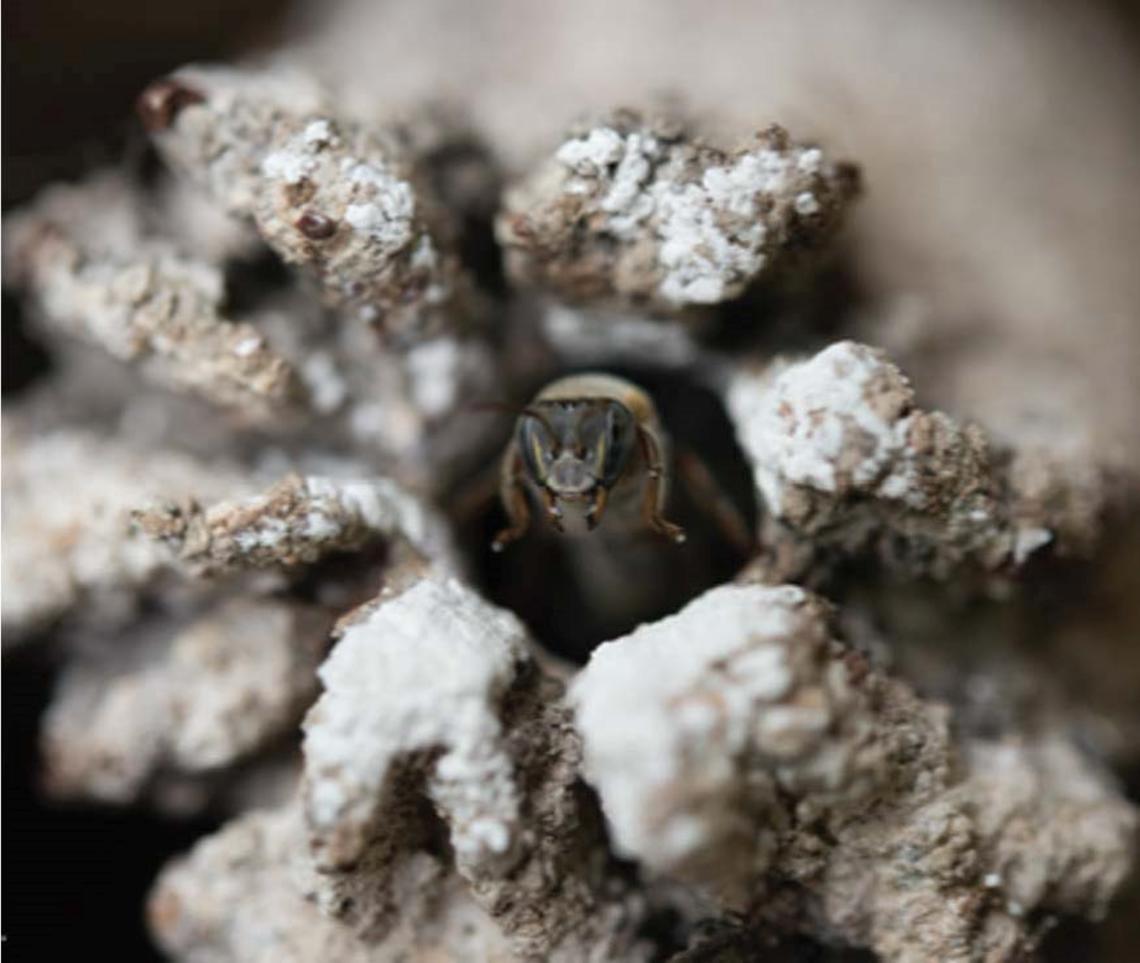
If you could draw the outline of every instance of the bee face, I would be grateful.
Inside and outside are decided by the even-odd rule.
[[[614,488],[619,510],[619,525],[629,526],[634,513],[639,513],[642,525],[679,543],[684,540],[683,530],[662,516],[667,480],[663,435],[652,400],[643,390],[622,378],[599,372],[570,375],[547,385],[527,407],[521,409],[514,436],[503,458],[500,493],[510,524],[496,535],[491,547],[497,552],[526,533],[532,515],[528,489],[540,497],[548,523],[557,532],[579,531],[582,521],[589,532],[600,524]],[[568,503],[577,503],[571,511],[563,512]]]
[[[634,417],[625,405],[612,399],[542,400],[531,405],[518,421],[516,437],[526,470],[532,480],[560,498],[583,499],[599,487],[608,489],[618,481],[628,464],[636,444],[636,425]]]

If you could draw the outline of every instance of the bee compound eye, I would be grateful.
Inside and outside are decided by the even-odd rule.
[[[555,454],[555,440],[551,435],[542,419],[530,414],[523,414],[519,421],[517,439],[524,464],[529,475],[538,482],[544,482],[548,475],[550,466]]]
[[[602,467],[602,483],[608,486],[613,485],[621,474],[629,460],[633,448],[636,429],[633,417],[626,407],[616,402],[612,402],[607,406],[606,417],[606,437],[605,456]]]

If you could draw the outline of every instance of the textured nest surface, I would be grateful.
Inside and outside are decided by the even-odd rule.
[[[150,938],[171,959],[186,961],[729,961],[873,958],[894,961],[1126,960],[1135,944],[1140,715],[1138,277],[1138,58],[1099,8],[858,5],[636,4],[460,4],[372,4],[321,6],[259,59],[178,67],[138,95],[140,149],[27,197],[4,216],[4,281],[25,332],[51,359],[44,375],[5,396],[2,625],[10,679],[51,669],[51,696],[39,716],[34,780],[46,800],[124,816],[123,845],[151,846],[156,872],[144,905]],[[617,371],[652,394],[677,458],[703,466],[695,479],[675,472],[669,508],[690,539],[557,538],[541,526],[497,557],[488,542],[504,521],[493,491],[509,425],[477,403],[522,404],[549,379],[584,369]],[[906,42],[880,50],[887,22]],[[175,846],[154,825],[186,827]]]

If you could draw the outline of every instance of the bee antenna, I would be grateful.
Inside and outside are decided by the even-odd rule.
[[[493,412],[513,414],[518,414],[520,410],[518,406],[504,402],[494,401],[481,401],[472,403],[467,406],[469,411],[476,412]]]
[[[557,439],[558,435],[549,421],[540,411],[529,406],[518,409],[519,413],[534,418],[544,426],[553,439]]]

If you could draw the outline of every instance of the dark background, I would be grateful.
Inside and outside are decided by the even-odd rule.
[[[285,0],[197,0],[185,3],[147,3],[142,0],[21,0],[4,6],[2,97],[4,211],[25,200],[48,181],[74,178],[94,166],[143,149],[143,134],[133,114],[133,100],[149,81],[188,61],[225,59],[272,44],[284,28],[289,5]],[[143,925],[144,897],[163,861],[215,827],[220,820],[165,821],[141,811],[47,805],[37,791],[37,726],[49,697],[56,667],[49,640],[30,640],[3,662],[3,847],[7,871],[3,893],[4,952],[8,960],[56,961],[83,953],[123,961],[158,959]],[[5,295],[2,314],[4,398],[12,398],[47,370],[48,356],[24,335],[16,301]]]

